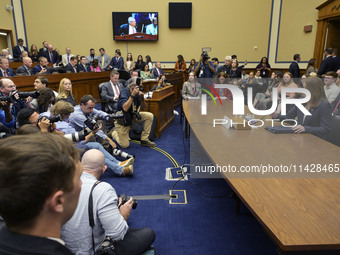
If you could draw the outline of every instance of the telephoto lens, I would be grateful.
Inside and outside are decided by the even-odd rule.
[[[111,153],[115,156],[117,156],[128,159],[131,158],[135,158],[135,155],[129,154],[125,152],[118,149],[113,149],[113,153]]]

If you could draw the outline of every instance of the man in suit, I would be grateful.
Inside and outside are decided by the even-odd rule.
[[[116,70],[112,70],[110,74],[110,81],[105,83],[102,85],[101,96],[102,99],[107,101],[104,111],[108,113],[113,113],[116,111],[117,103],[119,98],[120,92],[124,87],[123,84],[119,83],[119,74]]]
[[[80,61],[80,63],[78,65],[78,71],[81,72],[90,72],[90,68],[86,65],[86,58],[85,56],[81,56]]]
[[[23,45],[24,44],[24,40],[20,38],[18,40],[18,45],[14,47],[13,52],[13,57],[16,58],[20,58],[22,52],[24,51],[28,52],[28,48]]]
[[[65,66],[65,70],[68,74],[70,72],[74,73],[78,73],[77,65],[77,61],[78,62],[76,57],[74,56],[73,55],[70,59],[70,63],[69,63]]]
[[[52,64],[54,67],[57,66],[59,61],[58,62],[59,56],[59,55],[57,51],[53,50],[53,46],[50,44],[48,44],[48,50],[43,53],[43,56],[47,58],[48,62]]]
[[[115,69],[122,70],[124,69],[124,61],[122,57],[121,58],[121,53],[119,49],[118,48],[115,52],[115,57],[113,57],[108,67],[111,69]]]
[[[93,60],[98,58],[97,57],[96,55],[95,57],[95,51],[92,47],[90,50],[90,56],[89,54],[86,58],[86,64],[92,64]]]
[[[28,76],[33,75],[33,69],[31,68],[32,66],[32,62],[31,58],[27,57],[26,56],[23,60],[23,65],[18,68],[16,72],[17,75],[21,75]]]
[[[34,86],[33,84],[35,90],[40,92],[42,89],[47,88],[49,83],[48,79],[44,76],[37,76],[34,82]],[[53,92],[55,96],[55,99],[58,95],[58,93],[57,92],[53,90]]]
[[[122,35],[134,34],[138,32],[137,29],[136,25],[136,21],[133,17],[129,17],[128,20],[128,24],[124,24],[120,26],[120,29],[119,34]]]
[[[9,68],[9,63],[8,59],[4,58],[1,58],[0,56],[0,77],[4,77],[15,76],[15,74],[13,70],[14,69]]]
[[[300,70],[299,66],[298,62],[299,63],[301,59],[300,54],[294,54],[294,58],[293,56],[294,61],[290,64],[289,71],[292,75],[293,78],[296,78],[294,79],[295,83],[297,83],[297,79],[300,78]]]
[[[323,75],[330,71],[332,71],[336,72],[338,70],[335,70],[336,68],[334,60],[332,56],[333,51],[331,48],[327,48],[325,51],[325,58],[321,63],[317,74],[318,74],[319,77],[323,77]]]
[[[99,50],[101,55],[98,58],[98,63],[100,68],[105,70],[109,65],[111,60],[110,56],[107,55],[104,48],[100,48]]]
[[[70,58],[75,55],[71,54],[71,50],[70,48],[66,48],[66,54],[63,54],[62,57],[62,63],[64,67],[68,64],[70,63]]]
[[[340,92],[336,98],[335,98],[331,104],[331,108],[333,115],[340,115]]]
[[[62,136],[38,132],[40,133],[20,136],[14,136],[4,139],[0,146],[1,165],[0,170],[0,213],[7,226],[0,229],[0,254],[6,255],[15,254],[62,254],[69,255],[74,254],[64,246],[60,236],[60,229],[72,216],[77,207],[82,183],[80,179],[82,172],[82,166],[79,160],[79,154],[71,142]],[[32,151],[37,152],[33,156]]]
[[[47,64],[48,64],[47,58],[43,57],[39,57],[39,65],[36,65],[33,69],[33,73],[34,75],[39,74],[37,75],[46,74],[52,74],[52,72],[47,68]]]
[[[340,68],[340,58],[336,55],[338,55],[338,49],[333,49],[332,55],[335,63],[335,71],[339,70]]]
[[[154,78],[157,78],[163,75],[164,73],[164,72],[161,68],[161,63],[159,62],[157,62],[154,69],[153,68],[153,72]]]
[[[48,50],[48,44],[45,40],[42,44],[43,44],[43,47],[39,49],[38,55],[41,56],[43,56],[43,53]]]

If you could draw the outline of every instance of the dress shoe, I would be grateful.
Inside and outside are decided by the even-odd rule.
[[[156,143],[152,142],[149,140],[141,140],[141,145],[143,146],[152,147],[156,147]]]

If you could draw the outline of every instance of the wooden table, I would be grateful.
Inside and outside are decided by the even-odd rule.
[[[301,254],[296,252],[306,251],[315,252],[310,254],[340,254],[340,173],[335,174],[331,179],[322,173],[319,178],[311,178],[311,173],[299,177],[294,174],[279,174],[248,177],[246,174],[235,175],[227,173],[221,173],[237,195],[262,225],[266,231],[274,241],[279,249],[279,254]],[[252,166],[264,164],[281,165],[300,164],[304,166],[312,163],[327,164],[340,164],[340,148],[311,134],[273,134],[262,128],[247,130],[228,130],[224,127],[219,125],[214,128],[211,121],[215,118],[221,118],[225,115],[232,116],[232,101],[223,101],[223,106],[215,106],[212,101],[208,101],[208,115],[200,116],[200,100],[183,102],[183,109],[191,125],[192,131],[212,162],[221,166],[230,164],[239,168],[245,165]]]

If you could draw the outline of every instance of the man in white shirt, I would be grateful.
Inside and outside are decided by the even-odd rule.
[[[324,87],[325,92],[327,100],[331,103],[333,102],[333,101],[338,95],[340,91],[340,88],[335,84],[337,77],[337,73],[330,71],[325,74],[324,81],[325,86]]]
[[[75,55],[71,54],[71,50],[70,48],[66,48],[66,54],[63,54],[62,57],[62,62],[63,66],[65,66],[70,63],[70,60],[72,56],[73,56]]]
[[[119,73],[115,70],[113,70],[110,74],[110,81],[105,83],[103,83],[101,93],[101,98],[106,101],[105,107],[104,111],[108,113],[114,113],[116,110],[117,103],[119,98],[120,92],[124,87],[123,84],[119,83]]]
[[[153,17],[152,24],[146,26],[146,34],[157,35],[158,33],[158,22],[156,16],[154,19]]]

